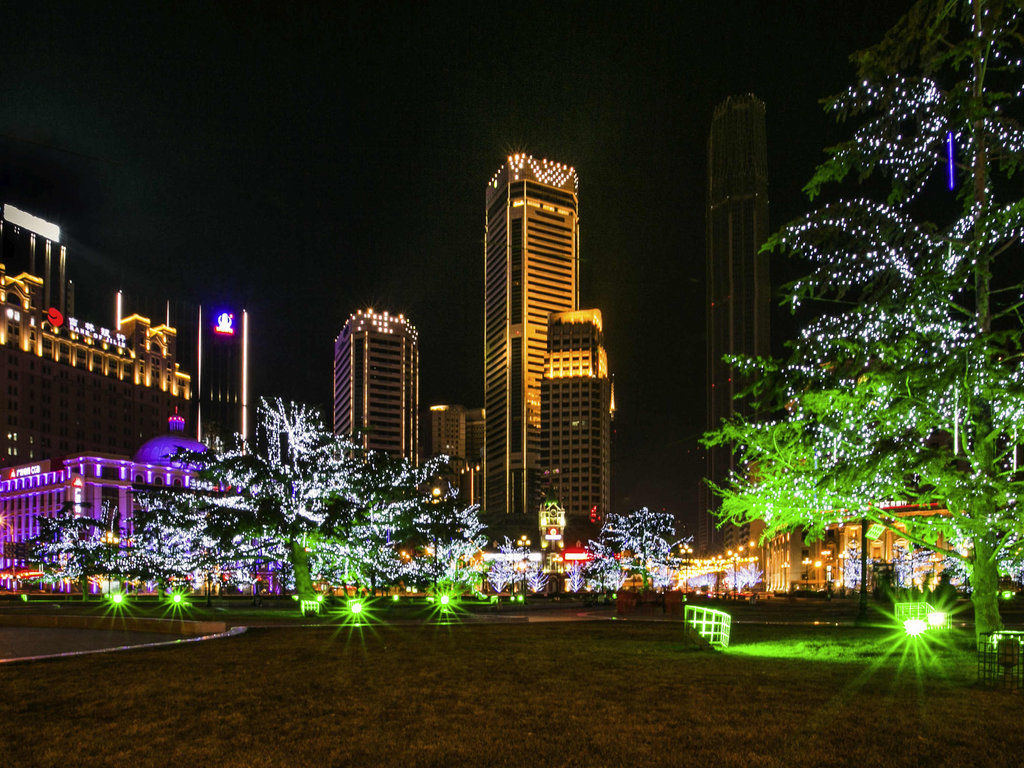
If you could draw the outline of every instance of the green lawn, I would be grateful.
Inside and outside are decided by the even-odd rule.
[[[722,654],[684,648],[678,623],[617,622],[378,627],[373,629],[283,628],[252,630],[241,637],[165,649],[141,650],[0,668],[0,766],[189,766],[739,766],[1017,766],[1023,744],[1020,696],[976,688],[971,638],[961,635],[943,648],[882,631],[813,627],[734,626],[734,646]]]

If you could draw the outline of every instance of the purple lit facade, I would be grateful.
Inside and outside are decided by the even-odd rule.
[[[82,515],[101,521],[105,501],[120,514],[120,538],[125,541],[133,535],[134,490],[153,486],[190,487],[193,471],[170,458],[180,448],[192,451],[204,451],[206,446],[183,436],[184,421],[176,415],[170,418],[171,433],[148,440],[132,457],[93,453],[76,454],[60,460],[49,460],[2,469],[0,485],[0,583],[11,589],[18,579],[33,578],[39,573],[30,568],[25,549],[39,531],[41,517],[56,515],[67,504],[74,504]]]

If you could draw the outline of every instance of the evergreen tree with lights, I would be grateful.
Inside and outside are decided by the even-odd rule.
[[[742,468],[720,489],[724,521],[765,520],[765,538],[802,526],[810,537],[820,537],[827,526],[851,519],[882,524],[913,544],[962,561],[970,577],[977,633],[1000,629],[997,595],[1000,562],[1015,556],[1024,530],[1020,512],[1024,475],[1017,468],[1024,434],[1024,380],[1021,271],[1024,200],[1015,174],[1024,166],[1024,132],[1013,116],[1019,112],[1024,80],[1020,3],[992,0],[920,0],[878,45],[855,55],[858,83],[825,103],[840,121],[857,121],[852,137],[832,148],[806,188],[810,198],[836,193],[823,206],[773,235],[766,246],[809,261],[812,272],[786,288],[793,311],[803,308],[813,314],[782,360],[735,360],[753,383],[747,392],[757,412],[749,418],[739,415],[705,437],[706,444],[733,447]]]

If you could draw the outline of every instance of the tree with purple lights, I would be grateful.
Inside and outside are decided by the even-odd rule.
[[[765,521],[765,538],[801,526],[811,538],[850,518],[881,524],[914,545],[962,561],[971,579],[977,633],[1001,628],[997,596],[1000,561],[1017,557],[1024,534],[1021,506],[1024,474],[1017,468],[1024,431],[1024,357],[1022,351],[1024,287],[1019,268],[1024,227],[1024,201],[1010,176],[1024,168],[1024,132],[1016,119],[1024,92],[1024,53],[1019,5],[991,0],[922,0],[875,46],[855,55],[858,83],[826,103],[840,121],[857,121],[851,137],[832,148],[806,188],[811,200],[828,192],[826,204],[772,236],[766,247],[806,260],[812,271],[785,289],[790,306],[810,317],[782,360],[734,359],[751,384],[746,393],[754,413],[734,417],[705,437],[705,443],[735,449],[739,470],[720,488],[723,519],[730,522]],[[919,513],[892,513],[893,501]]]

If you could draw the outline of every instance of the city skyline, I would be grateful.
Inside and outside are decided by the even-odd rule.
[[[756,92],[767,104],[773,228],[804,206],[800,190],[834,131],[816,100],[845,86],[851,74],[848,53],[873,41],[904,10],[900,4],[850,2],[823,9],[814,4],[738,11],[710,3],[666,10],[670,17],[608,9],[580,18],[567,8],[526,8],[511,27],[492,9],[465,27],[402,8],[380,13],[318,9],[279,15],[132,7],[131,13],[11,8],[7,18],[20,32],[3,53],[7,110],[0,125],[0,188],[7,201],[63,226],[82,315],[105,320],[114,288],[152,294],[155,301],[184,295],[251,308],[253,328],[253,393],[310,401],[329,413],[330,383],[321,363],[341,322],[358,306],[386,306],[417,319],[424,367],[421,402],[481,402],[483,275],[479,188],[503,157],[523,151],[578,167],[584,184],[580,267],[581,305],[601,307],[618,400],[613,507],[666,506],[689,519],[704,466],[696,440],[703,428],[703,149],[714,105],[731,93]],[[798,59],[773,55],[783,48],[799,49],[817,64],[809,71]],[[514,76],[493,63],[514,56],[524,64]],[[62,52],[58,58],[34,55],[42,39]],[[664,338],[677,339],[680,355],[663,354]],[[665,335],[644,332],[655,314]]]

